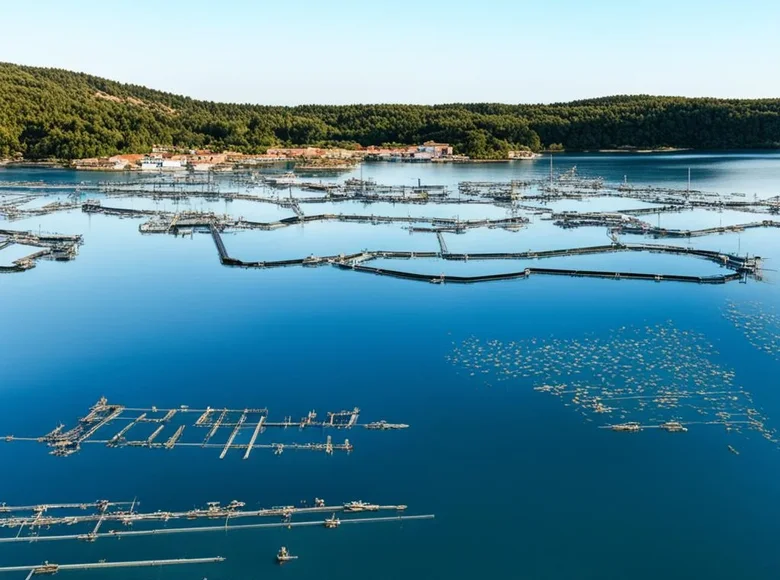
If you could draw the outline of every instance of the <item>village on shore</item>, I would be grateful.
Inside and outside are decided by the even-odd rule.
[[[264,154],[246,154],[235,152],[216,152],[209,150],[193,150],[169,146],[156,146],[148,154],[122,154],[109,157],[78,159],[70,162],[70,167],[81,170],[122,171],[191,171],[202,172],[215,171],[226,172],[241,168],[275,163],[294,162],[298,170],[329,171],[349,170],[363,161],[409,162],[414,163],[439,162],[471,162],[468,156],[454,154],[452,145],[430,141],[423,144],[403,147],[382,147],[372,146],[356,149],[306,147],[302,148],[269,148]],[[534,159],[540,155],[529,151],[509,151],[506,159]]]

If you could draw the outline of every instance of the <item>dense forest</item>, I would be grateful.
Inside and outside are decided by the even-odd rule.
[[[780,100],[730,100],[643,96],[621,96],[547,105],[520,105],[492,104],[299,106],[283,107],[217,103],[202,101],[68,71],[0,63],[0,158],[20,155],[27,159],[98,157],[124,152],[147,152],[155,144],[260,153],[271,146],[326,145],[349,147],[390,143],[415,144],[430,140],[452,143],[456,152],[476,158],[503,158],[510,149],[562,148],[575,150],[672,147],[706,149],[780,147]]]

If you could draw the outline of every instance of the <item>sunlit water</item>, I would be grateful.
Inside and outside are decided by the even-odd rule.
[[[62,460],[35,443],[0,443],[0,500],[11,504],[139,498],[142,510],[185,509],[211,501],[243,500],[250,507],[294,504],[320,496],[335,504],[352,500],[409,504],[409,513],[436,513],[435,521],[353,526],[330,531],[318,527],[64,543],[0,545],[1,565],[225,555],[223,565],[68,574],[68,578],[307,578],[531,578],[535,579],[774,578],[780,572],[774,543],[780,529],[778,446],[750,430],[734,434],[718,426],[693,427],[681,434],[652,430],[631,434],[606,431],[554,396],[534,390],[534,378],[514,375],[502,381],[452,364],[453,354],[473,343],[604,344],[617,330],[640,338],[644,328],[669,327],[699,336],[717,352],[706,360],[751,396],[771,429],[780,425],[777,328],[750,335],[726,315],[731,303],[777,312],[780,230],[760,230],[665,242],[766,257],[765,281],[717,286],[541,277],[468,286],[416,283],[324,267],[249,270],[221,267],[210,236],[141,236],[137,220],[73,211],[0,224],[4,228],[85,234],[78,258],[70,263],[43,262],[27,273],[0,276],[0,434],[41,435],[61,421],[70,424],[101,395],[126,405],[268,407],[275,418],[360,406],[366,421],[383,419],[412,425],[406,432],[336,432],[356,445],[352,455],[255,451],[247,462],[234,450],[221,462],[215,449],[107,449],[96,444]],[[689,166],[693,188],[768,197],[780,193],[780,154],[750,152],[737,154],[585,155],[555,157],[555,170],[576,166],[582,174],[631,183],[686,187]],[[402,225],[368,225],[327,222],[224,236],[230,254],[245,260],[280,259],[372,249],[438,251],[436,235],[405,230]],[[361,175],[385,184],[409,185],[542,178],[549,172],[549,160],[479,165],[365,164]],[[602,228],[563,230],[533,215],[533,223],[519,232],[483,229],[445,236],[450,252],[520,251],[603,244],[609,241]],[[550,267],[614,268],[711,275],[721,271],[715,264],[687,258],[630,253],[548,260]],[[386,265],[426,273],[478,274],[522,269],[523,262],[386,261]],[[642,218],[669,228],[696,228],[755,221],[759,215],[699,211]],[[190,201],[191,208],[271,220],[292,215],[271,205]],[[486,206],[414,206],[418,215],[467,219],[505,216],[505,210]],[[126,178],[120,175],[5,169],[0,179],[70,181]],[[314,204],[304,212],[409,215],[404,205]],[[549,207],[586,211],[626,209],[641,203],[611,199],[604,202],[560,202]],[[105,205],[176,210],[182,204],[114,198]],[[602,374],[617,383],[643,380],[641,368],[607,369]],[[279,569],[272,558],[283,544],[301,559]],[[0,265],[18,258],[9,247],[0,251]],[[624,235],[624,241],[653,241]]]

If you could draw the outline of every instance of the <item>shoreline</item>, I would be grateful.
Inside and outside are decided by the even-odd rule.
[[[665,148],[647,149],[620,149],[622,148],[614,149],[584,150],[581,152],[589,153],[593,152],[598,153],[606,153],[610,154],[617,153],[630,153],[643,154],[662,153],[685,152],[691,152],[696,150],[689,148],[685,148],[663,147]]]
[[[528,158],[500,159],[439,159],[423,163],[448,164],[487,164],[535,161],[548,158],[549,155],[572,154],[597,154],[611,155],[615,154],[636,155],[642,155],[664,153],[697,153],[704,152],[722,154],[745,152],[778,152],[778,149],[768,148],[762,148],[728,149],[720,150],[685,148],[660,148],[658,149],[628,149],[564,150],[558,151],[540,150],[538,157]],[[61,169],[75,171],[104,172],[111,173],[160,173],[171,174],[192,173],[187,169],[172,171],[144,171],[139,168],[125,168],[119,169],[80,167],[74,167],[71,160],[44,160],[40,161],[11,159],[0,159],[0,168],[17,169]],[[340,172],[349,171],[348,167],[342,166],[327,167],[306,166],[301,168],[302,171],[321,172],[336,171]],[[295,159],[281,160],[275,163],[295,163]],[[367,163],[390,163],[385,161],[366,160]],[[219,173],[230,173],[232,170],[223,170]],[[243,168],[238,166],[234,170]]]

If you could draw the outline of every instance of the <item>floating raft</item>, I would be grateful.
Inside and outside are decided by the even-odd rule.
[[[11,435],[5,437],[5,442],[24,441],[43,443],[52,449],[51,454],[58,456],[67,456],[80,451],[83,444],[100,443],[112,448],[133,447],[170,450],[181,446],[220,449],[219,459],[224,459],[230,450],[243,450],[243,459],[248,459],[252,449],[271,449],[277,455],[286,450],[303,450],[322,451],[329,455],[337,451],[351,452],[354,448],[347,438],[341,444],[333,442],[329,435],[324,443],[256,443],[258,436],[268,429],[280,429],[295,428],[299,430],[324,429],[346,430],[356,428],[380,431],[406,429],[409,425],[382,421],[359,423],[360,408],[327,413],[321,420],[314,410],[297,421],[288,416],[281,421],[268,421],[268,410],[264,408],[252,408],[238,409],[218,408],[192,409],[185,405],[177,408],[132,408],[108,402],[104,397],[90,408],[88,414],[78,420],[75,427],[65,430],[62,424],[45,435],[38,437],[18,437]],[[181,415],[188,415],[198,413],[197,421],[180,424],[163,442],[159,437],[166,427],[171,427],[174,419]],[[204,429],[208,432],[200,442],[181,442],[186,427]],[[108,425],[118,421],[128,421],[123,428],[107,439],[97,439],[96,432],[105,430]],[[142,426],[151,424],[154,428],[151,434],[142,439],[129,439],[129,432]],[[252,434],[248,443],[235,443],[240,432],[250,430]],[[225,443],[213,443],[212,439],[220,432],[229,434]]]

